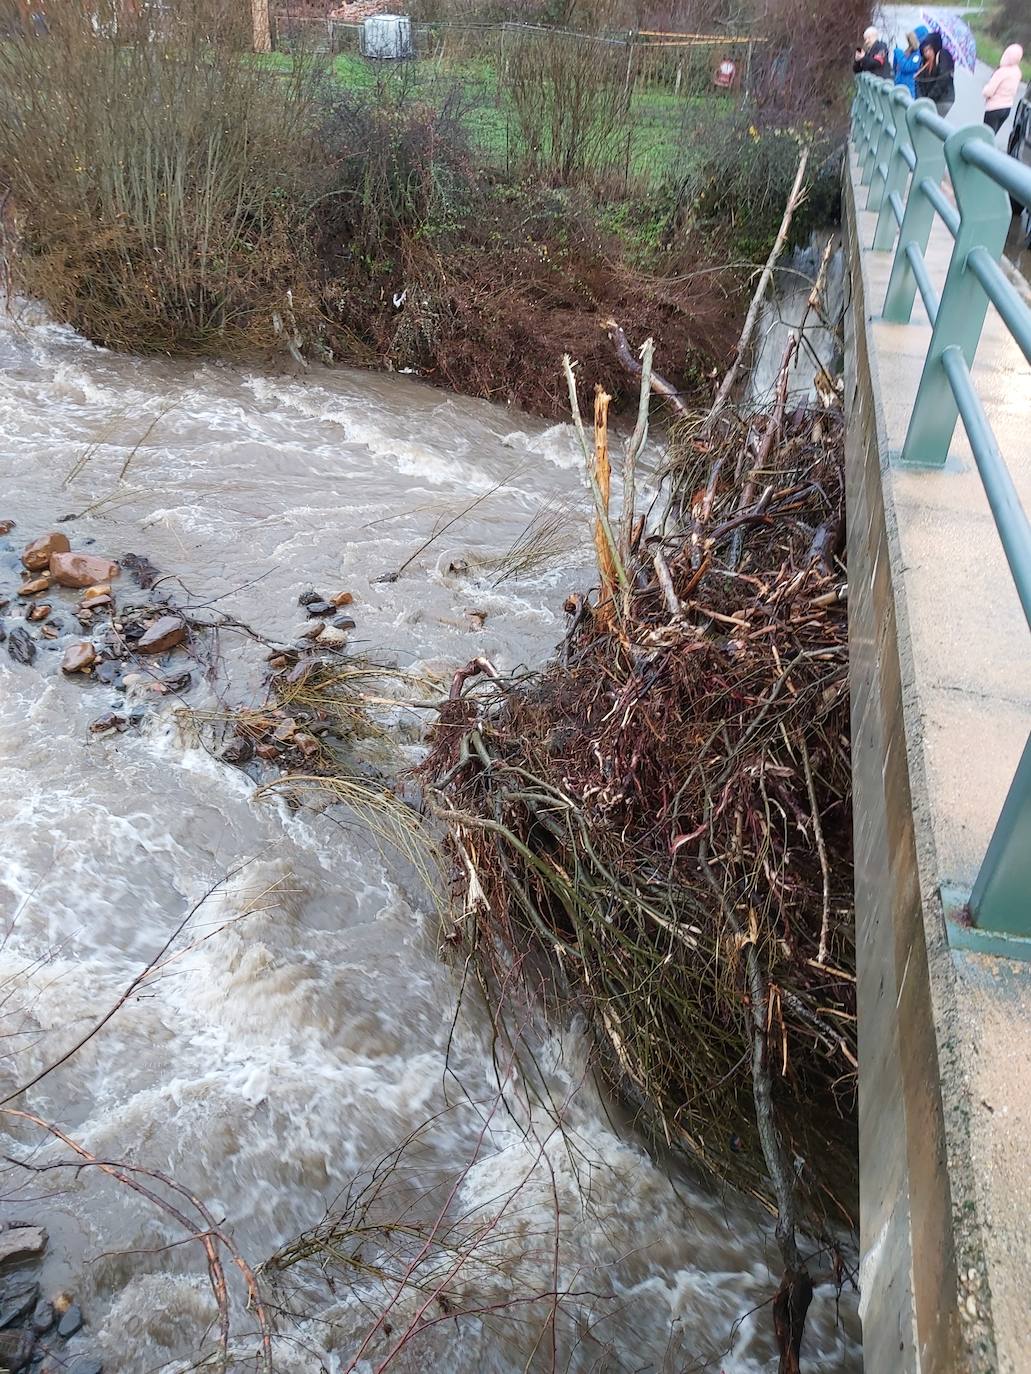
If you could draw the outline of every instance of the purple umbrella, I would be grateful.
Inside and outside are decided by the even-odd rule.
[[[924,24],[930,29],[940,34],[944,48],[948,50],[957,65],[961,65],[973,71],[976,63],[976,38],[968,25],[958,14],[923,11],[922,18]]]

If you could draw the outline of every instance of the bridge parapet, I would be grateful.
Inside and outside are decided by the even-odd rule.
[[[924,102],[871,77],[858,86],[845,188],[847,248],[853,299],[847,328],[848,500],[860,1030],[860,1112],[865,1364],[868,1371],[1031,1370],[1031,1167],[1031,637],[1031,366],[1031,305],[999,259],[1010,217],[1010,194],[1031,204],[1031,172],[995,150],[985,128],[952,129]]]

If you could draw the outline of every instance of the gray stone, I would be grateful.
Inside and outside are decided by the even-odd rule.
[[[0,1300],[0,1328],[7,1327],[24,1315],[36,1302],[39,1295],[39,1284],[30,1280],[13,1280],[4,1287]]]
[[[36,1305],[33,1311],[30,1324],[34,1332],[38,1334],[43,1334],[51,1329],[54,1324],[56,1316],[52,1302],[43,1298]]]
[[[58,1322],[57,1329],[58,1336],[64,1339],[71,1338],[83,1325],[83,1314],[78,1304],[72,1304],[61,1316]]]
[[[14,1226],[0,1233],[0,1264],[12,1260],[23,1260],[37,1257],[43,1253],[47,1244],[47,1232],[42,1227],[32,1226]]]
[[[37,650],[35,642],[25,627],[19,626],[11,630],[7,645],[9,655],[17,662],[27,665],[31,665],[36,655]]]

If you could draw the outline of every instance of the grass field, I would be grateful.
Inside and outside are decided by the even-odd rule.
[[[978,58],[993,68],[998,66],[1007,43],[988,31],[993,13],[989,8],[966,12],[963,17],[970,26],[976,37]],[[1024,81],[1031,79],[1031,55],[1026,55],[1021,65]]]
[[[461,90],[465,123],[473,146],[488,164],[511,172],[522,161],[526,151],[513,101],[499,81],[495,62],[482,57],[441,62],[431,58],[397,65],[370,61],[354,53],[340,53],[329,59],[333,81],[341,90],[367,94],[379,89],[387,99],[393,90],[431,105],[441,103],[456,87]],[[659,185],[681,174],[690,162],[692,143],[689,132],[701,116],[716,123],[733,114],[735,98],[712,91],[701,94],[677,94],[659,85],[645,85],[632,93],[629,137],[610,150],[606,172],[625,181]],[[293,59],[288,53],[276,52],[255,59],[271,70],[289,72]]]

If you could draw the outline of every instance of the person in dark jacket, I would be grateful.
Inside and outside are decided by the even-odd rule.
[[[893,79],[887,46],[880,38],[878,30],[872,26],[863,31],[863,48],[856,50],[853,65],[853,73],[870,72],[876,76],[889,80]]]
[[[923,63],[915,77],[916,94],[918,98],[929,98],[935,103],[939,116],[944,117],[955,101],[954,72],[954,62],[950,53],[943,46],[941,35],[933,30],[924,38],[920,49]]]
[[[920,25],[906,35],[907,45],[905,49],[896,46],[893,58],[893,68],[895,84],[904,86],[915,99],[916,94],[915,87],[915,77],[924,60],[920,51],[921,44],[928,34],[928,30],[924,25]]]

